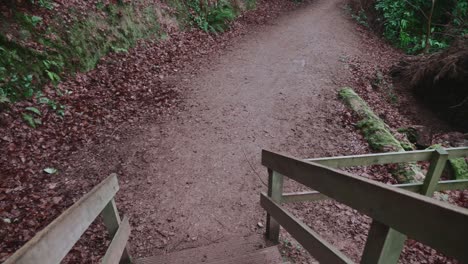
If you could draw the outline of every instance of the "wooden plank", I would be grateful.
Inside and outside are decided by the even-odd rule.
[[[114,237],[116,233],[119,228],[121,222],[114,198],[111,199],[111,200],[105,207],[101,213],[105,225],[111,238],[115,238]],[[127,243],[126,247],[124,250],[120,263],[131,263],[131,258],[129,252],[130,252],[129,248],[129,244]]]
[[[283,184],[283,175],[269,169],[268,195],[275,201],[279,202],[282,200]],[[266,235],[271,242],[277,243],[279,242],[280,226],[275,219],[270,216],[272,215],[267,214],[266,229]]]
[[[401,253],[402,248],[406,239],[405,235],[379,222],[374,220],[371,224],[370,230],[368,236],[360,264],[384,264],[397,263]]]
[[[361,262],[367,264],[375,263],[381,264],[388,263],[397,263],[404,247],[404,243],[406,239],[405,235],[375,220],[371,223],[371,226]],[[438,148],[433,152],[429,168],[423,184],[418,192],[431,198],[435,190],[448,158],[448,153],[443,149]]]
[[[295,202],[314,201],[331,199],[329,197],[316,191],[303,191],[305,192],[287,193],[283,194],[282,202],[286,203]],[[468,189],[468,180],[447,180],[445,181],[440,181],[436,186],[436,191],[461,190]],[[409,183],[405,184],[388,185],[413,192],[420,193],[423,185],[423,183]]]
[[[212,262],[206,262],[204,261],[200,263],[211,264],[283,264],[283,260],[277,246],[266,247],[268,248],[259,249],[254,252],[246,254],[239,254],[235,257],[230,258],[226,258]],[[195,262],[191,262],[192,264]]]
[[[334,168],[340,168],[356,166],[364,166],[381,164],[400,163],[412,162],[429,160],[433,151],[434,150],[420,150],[422,151],[401,152],[381,153],[375,154],[355,155],[335,157],[320,158],[310,159],[305,159],[306,161],[311,162],[317,163],[322,165]]]
[[[447,180],[445,181],[439,181],[437,185],[436,186],[435,191],[457,190],[461,190],[468,189],[468,180]],[[406,184],[399,184],[391,185],[398,188],[407,190],[413,192],[421,193],[423,183],[410,183]]]
[[[468,189],[468,180],[449,180],[445,181],[440,181],[436,188],[436,191],[455,190],[459,190]]]
[[[308,187],[318,191],[369,216],[374,219],[399,231],[446,254],[457,258],[461,261],[468,262],[468,254],[466,254],[466,237],[468,237],[468,229],[466,225],[468,221],[468,210],[400,189],[348,173],[328,168],[324,166],[263,150],[262,155],[262,164],[267,167],[291,178]],[[401,220],[404,215],[404,221]]]
[[[126,250],[126,246],[130,235],[130,226],[128,217],[124,216],[124,217],[107,250],[102,260],[102,264],[112,264],[119,263],[122,257]]]
[[[437,185],[448,160],[448,152],[443,149],[436,149],[431,160],[431,162],[420,193],[427,196],[431,197],[436,189]]]
[[[286,203],[295,202],[312,201],[325,200],[330,198],[316,191],[305,191],[305,192],[285,193],[283,194],[282,198],[282,202]]]
[[[134,264],[153,264],[157,263],[164,264],[183,264],[208,263],[218,261],[227,258],[233,258],[241,254],[249,254],[267,246],[267,244],[263,236],[257,234],[247,237],[236,237],[230,238],[226,241],[214,242],[209,241],[210,244],[205,246],[180,250],[181,251],[175,251],[165,254],[136,259],[135,258]]]
[[[382,153],[374,154],[356,155],[333,157],[320,158],[304,159],[307,161],[316,163],[334,168],[339,168],[357,166],[364,166],[381,164],[402,163],[431,160],[432,154],[435,150],[417,150],[419,151],[400,152]],[[458,148],[449,148],[445,149],[449,155],[449,158],[466,157],[468,156],[468,147],[462,147]]]
[[[27,243],[10,257],[4,264],[26,264],[49,263],[47,264],[59,263],[65,256],[103,209],[108,202],[113,198],[119,188],[116,175],[112,174],[69,208],[50,224],[41,231]]]
[[[104,208],[101,213],[103,220],[104,224],[106,227],[111,238],[112,237],[113,237],[117,231],[119,227],[121,221],[118,212],[114,198],[112,198],[109,202]]]
[[[274,217],[281,225],[287,231],[317,260],[321,263],[333,264],[354,263],[332,245],[325,240],[317,233],[300,221],[290,213],[285,210],[276,202],[271,199],[262,192],[260,202],[262,207]]]
[[[468,157],[468,147],[459,147],[455,148],[445,148],[449,155],[449,159],[456,158],[464,157]]]

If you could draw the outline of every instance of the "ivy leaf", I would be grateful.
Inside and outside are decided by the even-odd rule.
[[[45,97],[40,97],[38,100],[39,103],[44,104],[48,104],[51,100],[49,98]]]
[[[42,18],[38,16],[32,16],[31,18],[31,22],[34,27],[38,24],[42,22]]]
[[[26,107],[25,110],[32,112],[40,116],[41,114],[40,110],[34,107]]]
[[[4,95],[0,95],[0,103],[11,103],[10,99],[8,98]]]
[[[58,170],[54,168],[48,167],[47,169],[46,167],[43,171],[48,174],[54,174],[58,172]]]
[[[22,116],[23,119],[30,127],[35,128],[36,128],[36,123],[33,116],[25,113],[23,113]]]

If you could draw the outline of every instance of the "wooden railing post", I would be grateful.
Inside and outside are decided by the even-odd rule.
[[[283,187],[283,175],[269,169],[268,170],[269,177],[268,180],[268,196],[274,201],[280,203],[282,199]],[[279,238],[280,226],[278,222],[272,217],[267,213],[266,228],[266,235],[269,240],[275,243],[279,243]]]
[[[428,196],[432,196],[436,188],[446,164],[449,155],[448,155],[447,151],[441,148],[437,148],[433,154],[429,168],[421,190],[421,194]]]
[[[115,238],[114,237],[116,233],[119,228],[121,221],[115,202],[114,198],[112,198],[112,199],[105,207],[101,213],[105,225],[108,231],[111,238]],[[129,244],[127,244],[126,248],[123,253],[121,258],[120,263],[128,264],[131,263],[131,258],[129,252]]]
[[[370,264],[397,263],[398,261],[407,236],[375,220],[373,220],[370,229],[361,262],[363,264]],[[427,196],[432,196],[436,188],[444,168],[448,159],[448,154],[446,150],[439,148],[433,152],[430,165],[422,187],[420,193]]]

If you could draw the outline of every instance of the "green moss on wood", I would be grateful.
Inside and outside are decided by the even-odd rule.
[[[389,128],[370,108],[365,101],[358,96],[351,88],[345,88],[339,91],[340,98],[345,102],[347,106],[351,108],[362,119],[357,124],[357,126],[362,132],[367,141],[373,150],[380,151],[404,151],[405,149],[397,139],[392,134]]]
[[[355,112],[359,116],[360,120],[357,124],[357,126],[361,131],[371,148],[376,151],[383,152],[401,152],[407,149],[412,150],[411,144],[402,143],[396,139],[390,131],[390,129],[381,118],[376,115],[363,99],[358,96],[351,88],[344,88],[339,91],[339,96],[349,108]],[[401,183],[405,183],[414,181],[416,175],[420,174],[420,170],[416,164],[398,164],[397,168],[392,173],[395,179]]]
[[[468,179],[468,164],[465,159],[466,158],[461,158],[449,159],[449,162],[454,172],[455,179]]]

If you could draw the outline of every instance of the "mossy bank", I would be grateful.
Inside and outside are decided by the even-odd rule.
[[[22,6],[12,5],[1,10],[0,35],[0,104],[7,104],[33,97],[48,83],[56,84],[66,77],[80,71],[88,71],[94,69],[101,58],[110,52],[125,52],[143,38],[158,42],[166,35],[163,24],[169,20],[175,27],[183,30],[195,27],[216,34],[228,29],[230,21],[234,20],[240,13],[255,6],[255,0],[217,1],[213,3],[202,0],[154,1],[150,0],[128,1],[99,1],[94,4],[83,2],[86,7],[58,5],[51,0],[25,2],[14,0],[8,0],[13,3],[22,2]]]

